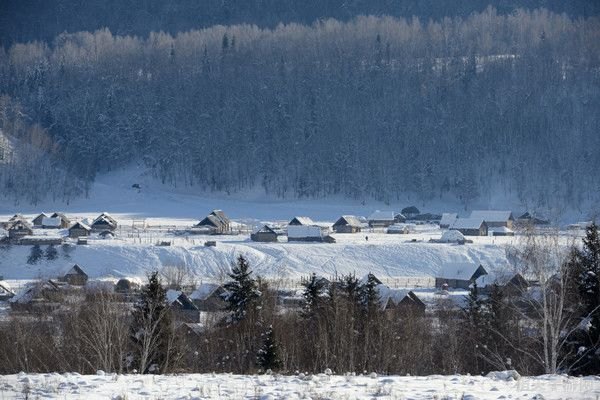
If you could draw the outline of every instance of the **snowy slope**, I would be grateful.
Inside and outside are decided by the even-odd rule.
[[[254,399],[266,400],[285,399],[291,400],[302,399],[363,400],[376,398],[389,399],[446,399],[450,400],[467,399],[567,399],[596,400],[600,395],[600,380],[596,377],[571,377],[555,375],[522,378],[517,380],[492,378],[477,376],[428,376],[420,377],[378,376],[374,374],[369,376],[341,376],[320,374],[306,376],[302,374],[289,376],[210,374],[156,375],[117,375],[105,374],[100,371],[97,375],[62,374],[25,374],[0,376],[0,389],[3,398],[100,399]]]
[[[445,262],[480,262],[491,270],[505,268],[508,264],[505,254],[505,245],[510,241],[498,242],[491,238],[480,238],[475,244],[461,245],[428,243],[426,239],[437,234],[391,235],[380,233],[369,233],[369,241],[361,234],[336,235],[337,244],[311,243],[257,243],[249,241],[248,235],[230,236],[206,236],[172,239],[173,245],[167,247],[136,243],[131,240],[90,240],[87,246],[69,246],[68,257],[63,248],[58,248],[59,258],[51,261],[44,258],[34,265],[27,264],[27,259],[31,251],[31,246],[16,246],[0,249],[0,274],[7,279],[32,279],[40,277],[55,277],[74,263],[78,263],[91,278],[132,276],[143,277],[148,271],[175,266],[186,266],[194,277],[211,280],[219,280],[240,255],[246,256],[256,273],[270,278],[291,278],[296,279],[314,272],[328,276],[339,274],[355,273],[360,276],[371,272],[381,277],[434,276]],[[204,239],[217,240],[217,247],[204,247]],[[415,238],[416,242],[411,242],[409,238]]]

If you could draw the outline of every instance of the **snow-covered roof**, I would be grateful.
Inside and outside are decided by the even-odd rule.
[[[461,262],[459,263],[447,263],[443,265],[441,269],[437,275],[437,277],[446,279],[470,280],[473,276],[481,264],[469,262]]]
[[[298,224],[306,226],[315,224],[310,217],[302,216],[295,216],[290,222],[290,224],[296,223],[297,222]]]
[[[42,224],[43,226],[52,227],[60,227],[61,225],[61,218],[57,217],[51,218],[53,217],[44,217],[42,220]]]
[[[390,225],[387,229],[388,232],[407,232],[414,231],[416,227],[416,225],[411,223],[395,223],[397,224]]]
[[[269,233],[276,234],[276,231],[267,225],[263,225],[260,229],[255,230],[253,233]]]
[[[443,233],[441,237],[441,241],[446,242],[455,242],[464,241],[465,239],[464,235],[460,232],[456,230],[448,230]]]
[[[378,210],[374,212],[369,216],[368,220],[373,221],[393,221],[395,216],[395,212],[393,211],[380,211]]]
[[[355,227],[361,227],[361,223],[358,217],[357,217],[353,215],[344,215],[338,219],[334,224],[334,226],[341,225],[347,225]]]
[[[88,230],[88,231],[91,230],[90,226],[89,226],[83,222],[76,222],[76,223],[72,225],[69,229],[76,229],[76,228]]]
[[[72,266],[64,275],[83,275],[87,276],[87,275],[78,264],[76,264]]]
[[[203,283],[189,296],[193,300],[199,300],[203,301],[210,297],[213,293],[221,287],[221,285],[214,283]]]
[[[3,281],[0,281],[0,294],[5,295],[9,295],[9,294],[14,296],[15,293],[14,292],[8,283]]]
[[[449,227],[452,229],[479,229],[483,223],[484,221],[483,219],[479,218],[457,218],[454,223]]]
[[[471,214],[470,218],[481,219],[488,222],[505,222],[512,219],[512,212],[510,211],[481,210],[474,210]]]
[[[181,291],[173,290],[174,289],[170,289],[166,292],[166,296],[168,304],[171,304],[176,301],[182,293]]]
[[[440,221],[440,225],[444,225],[451,226],[455,221],[457,219],[458,215],[457,213],[443,213]]]

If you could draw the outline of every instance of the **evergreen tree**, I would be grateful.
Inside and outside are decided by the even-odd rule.
[[[50,245],[46,248],[45,253],[45,258],[48,260],[54,260],[58,257],[58,253],[54,245]]]
[[[380,295],[377,287],[379,283],[376,278],[373,274],[369,273],[367,277],[367,281],[365,283],[361,288],[361,302],[367,315],[372,315],[373,312],[377,310],[380,304]]]
[[[487,346],[486,338],[488,331],[486,326],[487,322],[486,308],[482,298],[480,297],[477,285],[474,283],[466,299],[466,304],[463,309],[466,328],[465,332],[469,347],[467,357],[471,358],[467,365],[472,364],[472,372],[477,373],[482,372],[480,360]]]
[[[304,287],[303,296],[303,301],[302,316],[307,319],[311,319],[319,314],[324,304],[323,298],[326,287],[325,282],[322,278],[317,277],[316,273],[313,273],[310,279],[302,283]]]
[[[598,353],[600,349],[600,238],[597,225],[594,221],[586,230],[586,235],[583,239],[583,248],[579,254],[576,270],[576,279],[582,311],[582,317],[581,330],[576,341],[576,356],[578,360],[574,369],[579,373],[600,374],[600,357]]]
[[[166,292],[161,283],[158,272],[154,271],[148,278],[148,283],[142,289],[140,300],[135,304],[132,316],[131,337],[134,350],[134,360],[140,373],[157,372],[164,372],[169,367],[168,362],[170,358],[171,321],[170,313],[167,304]]]
[[[229,294],[227,297],[227,309],[231,314],[232,321],[237,322],[242,321],[255,305],[261,294],[258,288],[257,281],[251,277],[252,273],[248,262],[241,254],[237,260],[236,264],[232,269],[232,273],[228,275],[233,280],[223,285]]]
[[[31,249],[30,254],[27,260],[28,265],[29,264],[35,264],[42,258],[44,254],[39,245],[33,245]]]
[[[262,345],[258,351],[257,356],[257,365],[264,371],[271,370],[275,370],[281,366],[281,362],[279,358],[278,344],[276,342],[272,326],[269,326],[266,332],[262,334],[263,338]]]

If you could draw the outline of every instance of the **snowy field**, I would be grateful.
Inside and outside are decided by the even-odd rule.
[[[596,400],[600,394],[600,379],[596,377],[577,378],[554,375],[521,378],[516,380],[500,372],[497,377],[451,376],[401,377],[395,376],[339,376],[333,375],[253,376],[218,374],[157,376],[123,375],[104,375],[101,371],[98,375],[86,376],[75,374],[24,374],[0,376],[0,399],[121,399],[258,399],[262,400],[293,399],[437,399],[441,400],[468,399],[585,399]]]

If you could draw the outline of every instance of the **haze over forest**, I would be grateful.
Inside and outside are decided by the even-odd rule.
[[[516,9],[503,0],[475,9],[466,2],[405,1],[345,2],[292,2],[290,1],[207,2],[201,11],[193,2],[147,2],[134,16],[117,10],[138,10],[129,1],[106,3],[106,12],[98,3],[9,1],[0,5],[0,188],[6,198],[36,203],[47,197],[65,200],[83,195],[99,173],[126,167],[134,160],[142,163],[166,184],[198,186],[210,191],[241,192],[258,187],[275,197],[326,197],[331,195],[392,201],[409,192],[419,199],[456,198],[467,207],[480,197],[501,194],[515,197],[529,207],[547,207],[557,203],[576,208],[599,199],[600,185],[600,26],[598,2],[526,1],[531,7]]]

